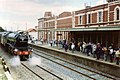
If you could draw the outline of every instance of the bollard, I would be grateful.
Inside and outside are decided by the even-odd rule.
[[[11,75],[10,70],[7,66],[6,63],[2,57],[0,55],[0,59],[2,63],[4,71],[5,71],[5,74],[8,80],[13,80],[12,76]]]
[[[5,61],[2,61],[2,65],[6,65]]]
[[[2,57],[0,55],[0,64],[2,61]]]

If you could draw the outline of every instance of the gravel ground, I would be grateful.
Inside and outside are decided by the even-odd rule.
[[[37,77],[37,76],[32,73],[27,69],[21,65],[19,60],[18,57],[14,57],[8,54],[9,53],[4,53],[2,50],[2,54],[1,54],[3,58],[4,56],[5,61],[6,61],[9,68],[12,76],[14,80],[41,80],[41,79]],[[45,80],[59,80],[57,79],[52,76],[48,76],[50,77],[46,76],[49,75],[44,73],[46,72],[41,72],[40,69],[39,69],[33,65],[39,64],[38,61],[37,62],[33,61],[34,63],[29,64],[33,66],[28,66],[32,69],[35,69],[33,70],[39,74],[42,74],[42,76],[46,77]],[[56,75],[61,75],[59,76],[65,79],[63,80],[73,80],[67,76],[66,76],[62,74],[56,73],[58,74]],[[46,67],[46,69],[47,69],[52,72],[56,74],[55,72],[53,72],[51,68]],[[28,61],[22,61],[28,64],[30,62]],[[35,59],[37,60],[39,59]],[[43,67],[45,67],[44,65]]]
[[[10,71],[13,78],[13,80],[42,80],[25,68],[23,66],[21,66],[21,64],[18,64],[20,63],[17,57],[14,58],[14,57],[8,54],[8,53],[6,53],[4,51],[0,50],[1,51],[1,55],[4,58],[6,63],[7,63],[7,65],[9,67]],[[14,60],[16,59],[17,61],[13,61]],[[0,80],[2,80],[1,78]],[[14,65],[13,65],[14,62]],[[13,61],[13,62],[12,61]],[[17,61],[18,61],[18,62]]]
[[[24,62],[25,66],[26,64],[28,68],[29,66],[29,68],[40,76],[43,76],[41,77],[45,80],[49,80],[47,79],[52,80],[60,80],[58,78],[54,76],[40,68],[36,66],[33,66],[29,65],[29,62]],[[48,70],[48,69],[47,68],[47,70]],[[52,72],[52,71],[51,70],[51,72]]]
[[[33,58],[35,59],[32,63],[32,65],[39,65],[50,71],[63,78],[65,79],[63,80],[91,80],[91,79],[84,76],[75,72],[65,68],[57,64],[50,61],[37,56],[33,54],[32,57],[35,57],[39,59],[37,59]],[[42,80],[39,78],[34,74],[20,64],[19,58],[11,56],[12,55],[8,55],[8,53],[4,53],[1,49],[1,55],[6,61],[9,68],[10,68],[11,74],[14,80]],[[60,63],[64,64],[64,65],[79,71],[83,73],[85,73],[89,75],[89,76],[93,76],[98,80],[111,80],[109,79],[99,75],[94,74],[96,73],[89,72],[85,70],[79,68],[75,66],[69,64],[62,61],[60,61],[54,58],[52,58],[48,56],[49,58],[50,59],[51,59]],[[37,67],[29,65],[29,67],[39,74],[40,76],[41,74],[44,78],[45,76],[45,80],[58,80],[55,78],[52,77],[54,76],[48,76],[46,75],[50,75],[42,71]],[[83,67],[90,68],[88,69],[95,70],[93,69],[88,67],[81,64],[77,64]],[[30,61],[23,61],[28,65]],[[39,61],[40,59],[40,63]]]
[[[91,79],[84,76],[75,72],[65,68],[52,62],[42,58],[42,63],[43,65],[49,67],[50,69],[51,67],[53,71],[55,71],[59,72],[59,75],[61,73],[65,75],[70,77],[71,79],[76,80],[80,80],[78,79],[85,80],[91,80]]]
[[[103,76],[89,71],[84,69],[79,68],[70,64],[64,62],[56,59],[54,58],[49,57],[49,59],[51,59],[58,62],[59,63],[64,64],[66,66],[81,72],[86,74],[97,79],[102,80],[113,80],[108,78],[107,78]],[[99,73],[102,73],[102,74],[110,76],[111,75],[105,74],[96,70],[88,67],[81,64],[79,64],[79,65],[85,68],[95,71]],[[52,64],[51,66],[53,67],[53,63],[46,63],[48,66],[48,64]],[[79,78],[80,77],[76,77],[77,75],[74,77],[76,78],[78,78],[76,80]],[[66,71],[65,73],[66,75],[70,75],[71,74],[66,74]],[[72,73],[72,75],[76,74],[75,73]],[[46,55],[42,54],[40,54],[44,56]],[[59,67],[59,71],[61,67],[57,66]],[[56,63],[55,66],[56,68]],[[61,70],[64,71],[66,70]],[[74,76],[71,77],[73,78]],[[112,75],[111,77],[113,77]],[[44,61],[45,61],[45,60],[44,59]],[[55,69],[55,68],[54,67],[54,69]],[[69,72],[68,71],[68,73],[69,73]],[[71,72],[70,71],[70,73],[71,73]],[[77,65],[78,65],[78,64],[77,64]]]

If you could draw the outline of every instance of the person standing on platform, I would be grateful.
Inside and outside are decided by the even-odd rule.
[[[92,54],[92,44],[89,42],[87,46],[86,45],[87,50],[86,54],[87,52],[87,56],[91,56],[89,55]]]
[[[64,45],[65,52],[67,52],[68,46],[67,41]]]
[[[117,50],[115,54],[116,56],[116,64],[119,65],[120,55],[120,47],[119,50]]]
[[[44,41],[42,37],[41,40],[40,40],[43,45],[43,43]]]
[[[82,46],[83,48],[83,53],[86,53],[86,43],[84,41]]]
[[[51,39],[50,42],[51,47],[52,47],[53,41]]]
[[[79,50],[81,53],[80,42],[78,42],[77,44],[78,48],[78,52]]]
[[[93,58],[97,57],[96,56],[95,53],[97,52],[95,52],[97,47],[96,44],[93,44],[92,47]]]
[[[104,56],[104,60],[107,61],[109,55],[107,47],[104,47],[102,48]]]
[[[102,52],[102,48],[100,44],[101,43],[97,43],[96,54],[97,59],[95,60],[99,60]]]
[[[114,51],[111,45],[109,48],[109,50],[110,62],[113,62],[113,53]]]
[[[75,47],[75,45],[72,41],[71,50],[72,48],[72,53],[74,53]]]

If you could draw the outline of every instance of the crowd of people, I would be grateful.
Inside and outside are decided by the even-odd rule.
[[[100,43],[95,44],[91,42],[85,43],[87,42],[82,41],[84,42],[67,41],[65,40],[58,40],[60,41],[55,40],[51,40],[48,42],[50,45],[51,46],[56,46],[60,48],[64,48],[64,49],[66,53],[69,49],[73,54],[75,52],[73,51],[78,51],[84,54],[84,55],[91,56],[94,58],[96,58],[96,60],[101,60],[110,61],[112,64],[112,62],[116,62],[117,65],[119,65],[120,59],[120,47],[116,48],[115,49],[114,44],[111,43],[109,46],[104,46],[104,44],[100,44]],[[42,39],[40,40],[42,44],[46,41]],[[32,43],[35,43],[36,40],[32,40]]]
[[[58,47],[63,48],[64,48],[64,49],[66,53],[68,49],[71,50],[72,53],[74,53],[74,51],[79,51],[84,54],[88,56],[92,56],[92,57],[97,59],[95,60],[99,60],[102,59],[100,60],[110,61],[111,63],[115,61],[117,65],[119,65],[120,59],[120,47],[116,49],[113,44],[110,44],[108,47],[104,46],[102,45],[104,44],[96,43],[98,44],[90,43],[92,42],[87,43],[83,41],[84,42],[77,42],[77,43],[74,41],[69,42],[65,40],[53,41],[51,39],[50,43],[52,47],[53,45],[51,44],[56,44]]]

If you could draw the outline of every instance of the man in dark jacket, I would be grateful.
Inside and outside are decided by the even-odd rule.
[[[66,42],[64,45],[65,52],[67,52],[68,46],[68,44]]]
[[[87,51],[87,56],[90,56],[89,52],[90,53],[92,54],[92,46],[90,42],[86,47]]]
[[[97,46],[96,50],[96,54],[97,60],[99,60],[102,53],[102,46],[101,48],[100,43],[98,43]]]

